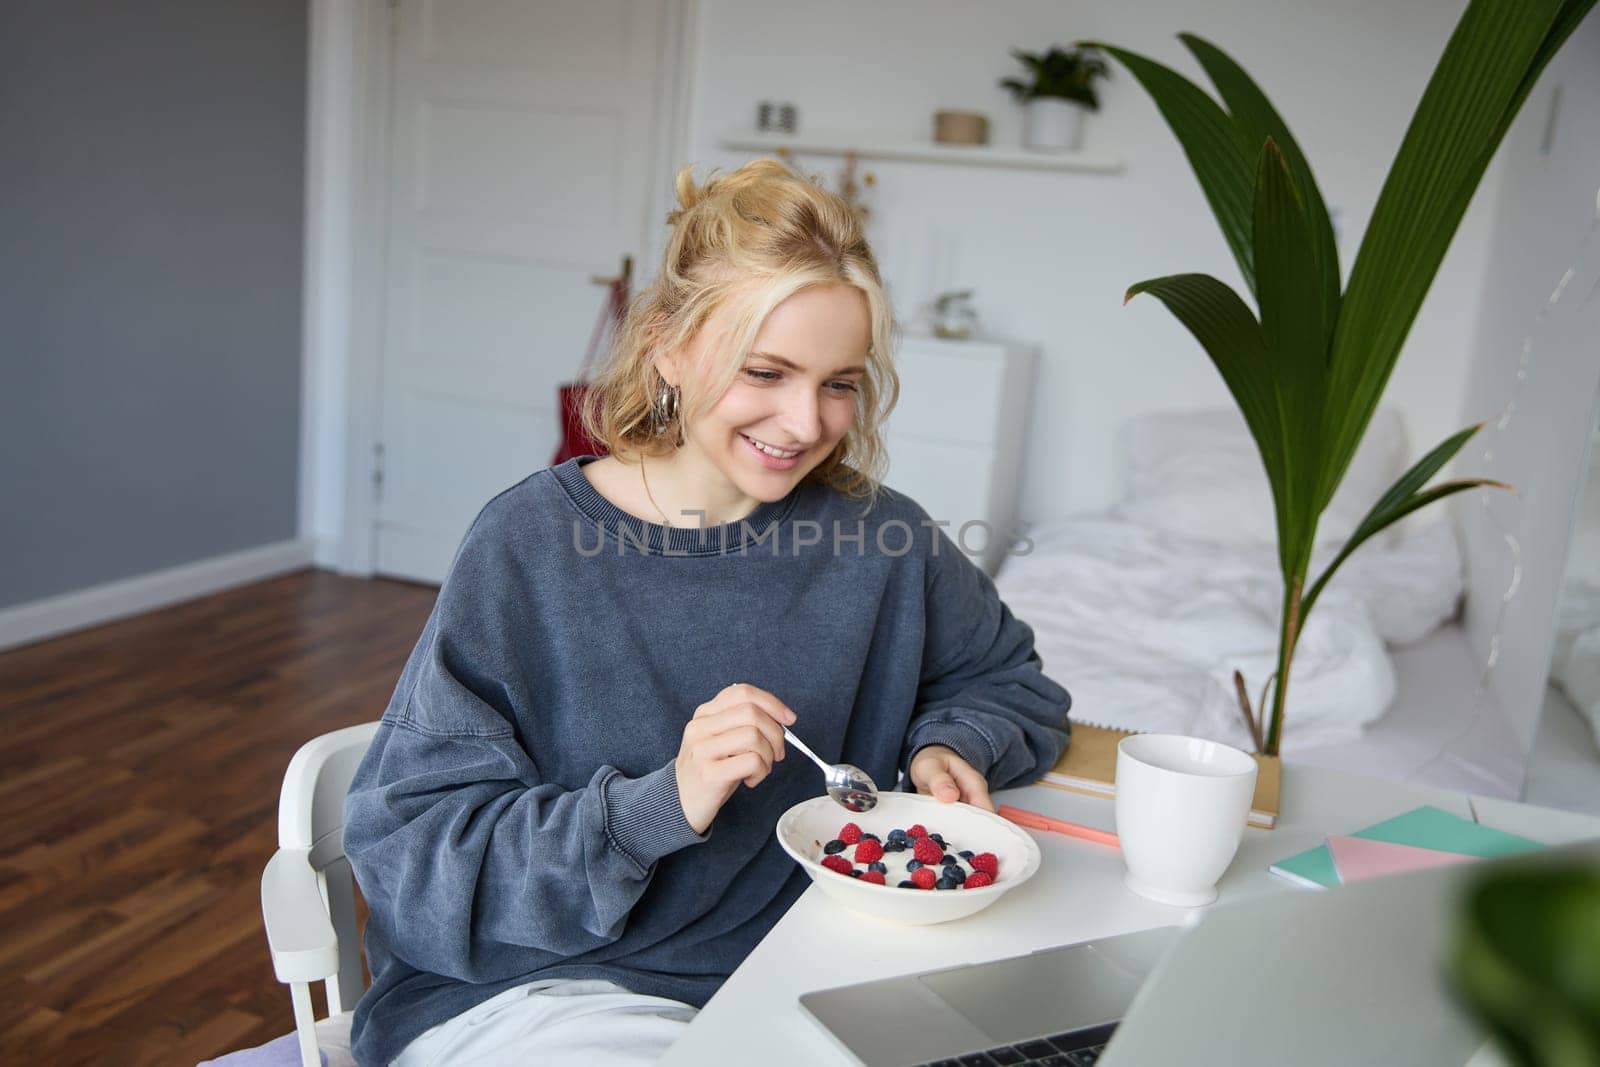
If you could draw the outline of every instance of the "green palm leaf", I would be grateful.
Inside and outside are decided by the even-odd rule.
[[[1503,483],[1486,479],[1466,479],[1448,482],[1424,491],[1425,484],[1454,457],[1469,439],[1481,429],[1481,423],[1457,432],[1432,450],[1398,479],[1372,507],[1353,531],[1348,541],[1308,591],[1303,604],[1303,613],[1308,611],[1340,565],[1363,543],[1389,526],[1429,503],[1468,489],[1485,486],[1511,488]]]
[[[1249,145],[1259,146],[1271,138],[1281,150],[1311,224],[1312,258],[1319,276],[1325,320],[1331,324],[1337,316],[1341,282],[1337,248],[1331,220],[1309,165],[1286,123],[1257,85],[1237,63],[1213,44],[1193,34],[1180,34],[1179,38],[1198,60],[1223,100],[1233,121],[1242,130]]]
[[[1349,278],[1331,353],[1330,401],[1325,412],[1325,433],[1330,451],[1318,495],[1324,506],[1336,490],[1377,405],[1405,339],[1486,166],[1534,81],[1595,0],[1473,0],[1456,28],[1422,97],[1378,200]]]
[[[1314,227],[1276,142],[1269,137],[1261,149],[1255,185],[1253,235],[1263,342],[1268,353],[1267,378],[1276,403],[1284,470],[1272,487],[1279,512],[1279,556],[1285,575],[1304,575],[1320,510],[1314,501],[1322,457],[1317,438],[1325,383],[1325,355],[1332,326],[1314,263]]]
[[[1209,275],[1195,273],[1157,277],[1130,286],[1124,301],[1146,292],[1160,299],[1198,341],[1211,360],[1239,406],[1260,453],[1272,485],[1281,481],[1284,459],[1279,405],[1271,381],[1271,365],[1258,322],[1250,308],[1228,285]]]
[[[1548,30],[1529,68],[1506,110],[1489,152],[1490,157],[1501,140],[1545,68],[1566,41],[1582,22],[1594,6],[1596,0],[1563,0],[1555,18]]]
[[[1251,293],[1256,289],[1251,238],[1251,193],[1259,143],[1251,144],[1241,129],[1206,92],[1170,68],[1133,52],[1094,42],[1080,42],[1080,47],[1100,48],[1120,61],[1148,91],[1185,152]]]

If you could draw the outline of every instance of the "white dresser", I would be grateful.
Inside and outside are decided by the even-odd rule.
[[[885,428],[890,461],[886,484],[916,500],[934,520],[949,522],[944,531],[992,576],[1015,537],[1022,454],[1033,387],[1037,351],[1031,346],[1010,342],[979,340],[956,341],[924,336],[904,336],[895,361],[902,385],[899,401]]]

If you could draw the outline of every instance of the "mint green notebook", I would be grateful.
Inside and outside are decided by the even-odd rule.
[[[1543,844],[1517,835],[1487,827],[1431,806],[1423,806],[1356,832],[1352,836],[1365,839],[1485,858],[1501,856],[1544,848]],[[1270,867],[1270,872],[1297,883],[1313,887],[1338,887],[1340,882],[1330,850],[1323,844],[1280,861]]]

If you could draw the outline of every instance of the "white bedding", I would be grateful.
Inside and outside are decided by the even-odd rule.
[[[1275,665],[1282,586],[1272,545],[1192,538],[1122,516],[1115,508],[1111,514],[1068,519],[1033,530],[1033,551],[1006,558],[996,582],[1012,613],[1031,625],[1045,665],[1074,695],[1073,719],[1128,729],[1179,732],[1251,747],[1231,682],[1234,669],[1242,670],[1254,704]],[[1442,519],[1419,527],[1403,527],[1391,539],[1373,539],[1348,560],[1318,602],[1301,636],[1292,672],[1282,751],[1287,756],[1353,740],[1388,710],[1396,692],[1395,673],[1385,645],[1419,641],[1455,614],[1462,587],[1460,554],[1450,526]],[[1311,573],[1316,576],[1337,546],[1320,547]]]
[[[1590,728],[1596,741],[1600,745],[1600,589],[1583,579],[1569,578],[1563,585],[1558,603],[1556,631],[1550,674],[1550,682],[1561,689]]]

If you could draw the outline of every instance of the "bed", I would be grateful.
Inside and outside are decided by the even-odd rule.
[[[1183,733],[1251,747],[1231,680],[1235,668],[1243,673],[1254,703],[1275,667],[1281,599],[1270,498],[1259,459],[1236,411],[1216,410],[1140,415],[1125,428],[1124,496],[1107,511],[1036,525],[1000,567],[995,583],[1013,613],[1031,625],[1046,669],[1074,693],[1073,720],[1126,729]],[[1480,671],[1455,620],[1462,592],[1462,559],[1447,510],[1424,511],[1367,543],[1348,560],[1323,594],[1301,635],[1291,679],[1281,753],[1294,761],[1515,799],[1522,790],[1525,756],[1511,728],[1478,684]],[[1334,555],[1369,504],[1403,471],[1409,451],[1399,415],[1382,408],[1321,525],[1312,575]]]

